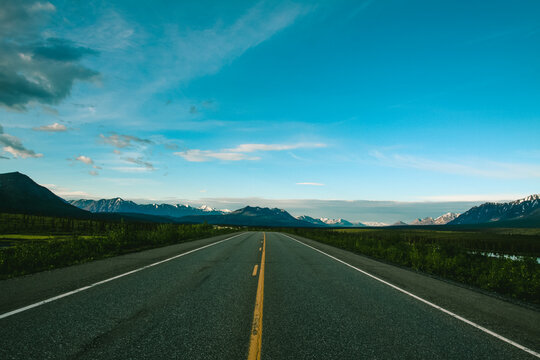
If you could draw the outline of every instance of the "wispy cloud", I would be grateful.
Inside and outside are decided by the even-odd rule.
[[[39,127],[35,127],[32,129],[36,131],[51,132],[63,132],[67,131],[67,127],[65,125],[57,123],[53,123],[53,124],[41,126]]]
[[[239,161],[246,160],[253,161],[262,159],[258,156],[247,155],[254,152],[277,151],[281,151],[293,149],[308,148],[318,148],[325,147],[325,144],[317,143],[299,143],[295,144],[241,144],[234,148],[228,148],[217,151],[193,149],[180,152],[175,152],[174,155],[179,156],[190,162],[203,162],[215,160],[232,161]]]
[[[112,133],[111,135],[107,136],[100,134],[101,142],[105,144],[111,145],[117,148],[128,148],[134,146],[134,144],[143,145],[148,145],[153,144],[152,140],[140,138],[135,136],[127,135]]]
[[[140,173],[149,171],[153,170],[146,167],[134,167],[124,166],[120,166],[118,167],[112,167],[111,170],[112,170],[125,173]]]
[[[321,143],[298,143],[296,144],[246,144],[242,144],[236,147],[237,148],[226,149],[226,151],[235,152],[249,153],[257,151],[279,151],[296,149],[303,148],[322,148],[327,146]]]
[[[193,30],[185,30],[175,26],[170,26],[165,36],[168,40],[164,42],[167,46],[157,46],[154,52],[158,54],[161,59],[162,63],[154,77],[155,81],[150,83],[142,91],[152,93],[160,89],[171,87],[181,82],[185,82],[198,77],[217,73],[223,66],[230,63],[241,56],[248,50],[266,41],[280,31],[290,26],[300,17],[310,11],[310,7],[298,4],[290,4],[275,6],[270,6],[265,2],[259,2],[231,24],[225,25],[220,22],[210,28]]]
[[[118,12],[108,8],[101,12],[97,22],[86,27],[77,27],[69,34],[70,38],[82,42],[86,45],[104,52],[109,52],[136,47],[136,39],[141,36],[142,30],[137,24],[129,22]]]
[[[442,173],[470,176],[478,176],[492,178],[540,178],[540,165],[497,162],[486,160],[469,161],[463,163],[457,162],[433,160],[410,155],[396,154],[384,154],[379,151],[375,150],[370,152],[371,156],[379,161],[380,165],[402,168],[411,168]]]
[[[193,162],[205,162],[214,160],[233,161],[250,160],[252,161],[261,159],[258,157],[248,156],[242,153],[235,152],[202,150],[193,149],[180,152],[174,152],[174,155],[181,157],[188,161]]]
[[[0,124],[0,145],[3,145],[3,150],[17,158],[39,158],[43,156],[43,154],[33,152],[33,150],[27,149],[17,137],[4,133],[2,126]]]
[[[323,186],[326,184],[314,182],[299,182],[297,183],[296,184],[296,185],[311,186]]]
[[[150,170],[154,170],[154,165],[151,163],[147,161],[143,160],[143,158],[141,157],[136,158],[130,157],[125,157],[127,158],[122,158],[127,162],[139,165],[145,168]]]

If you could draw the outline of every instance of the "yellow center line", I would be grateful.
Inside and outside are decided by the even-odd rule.
[[[264,232],[263,235],[263,240],[261,262],[260,266],[258,284],[255,305],[254,314],[250,338],[248,360],[259,360],[261,356],[262,334],[263,305],[264,281],[265,255],[266,237]]]
[[[252,276],[256,276],[258,268],[258,264],[257,263],[254,267],[252,274]]]

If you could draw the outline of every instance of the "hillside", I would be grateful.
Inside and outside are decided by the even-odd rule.
[[[75,217],[91,217],[90,213],[69,204],[46,188],[35,183],[32,179],[25,175],[18,172],[0,174],[0,212],[41,215]]]

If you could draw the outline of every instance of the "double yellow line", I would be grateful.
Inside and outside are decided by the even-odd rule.
[[[254,314],[250,338],[250,342],[248,360],[259,360],[261,355],[262,335],[263,306],[264,282],[265,256],[266,237],[264,232],[263,234],[263,241],[261,261],[260,267]]]

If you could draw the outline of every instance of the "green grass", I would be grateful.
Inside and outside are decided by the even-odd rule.
[[[3,229],[10,228],[11,232],[4,231],[5,235],[0,235],[0,278],[7,278],[80,263],[122,254],[234,232],[238,228],[220,228],[205,224],[195,225],[162,224],[135,222],[115,222],[95,221],[7,214],[0,214],[0,220],[8,218],[13,222],[9,224],[3,223]]]
[[[453,231],[445,231],[414,229],[343,229],[339,230],[321,229],[283,229],[283,231],[298,235],[350,251],[463,283],[531,303],[540,304],[540,267],[535,258],[540,256],[540,232],[536,229],[487,230]],[[523,261],[483,256],[474,252],[485,252],[526,256]]]

